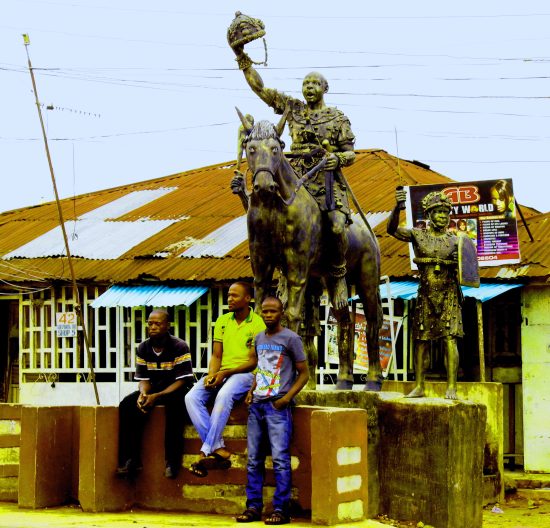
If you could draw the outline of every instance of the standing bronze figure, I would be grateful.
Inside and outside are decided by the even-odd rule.
[[[405,208],[406,192],[399,188],[396,192],[396,205],[388,221],[387,232],[399,240],[411,243],[414,251],[414,261],[418,267],[420,278],[417,300],[413,321],[413,335],[415,351],[415,365],[416,387],[406,396],[412,398],[425,396],[425,374],[430,362],[430,346],[433,341],[442,340],[444,349],[448,381],[445,398],[450,399],[457,399],[456,387],[459,358],[457,339],[463,335],[462,313],[461,309],[463,298],[459,280],[459,258],[461,253],[471,255],[471,249],[465,250],[461,249],[464,244],[473,244],[469,239],[448,230],[452,205],[448,197],[442,192],[432,192],[426,195],[422,201],[422,207],[428,224],[427,229],[399,227],[399,211]],[[477,271],[477,259],[473,263]]]

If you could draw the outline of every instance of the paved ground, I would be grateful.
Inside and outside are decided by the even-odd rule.
[[[209,527],[242,526],[237,524],[234,518],[228,515],[198,514],[142,511],[138,510],[118,513],[83,513],[78,506],[68,506],[37,510],[29,510],[19,509],[15,503],[0,503],[0,528],[105,528],[180,528],[205,526]],[[483,511],[483,528],[550,528],[550,501],[517,497],[513,497],[495,509],[491,506]],[[395,521],[387,520],[383,523],[373,520],[358,523],[337,525],[342,528],[346,526],[356,528],[386,528],[390,526],[405,528],[419,526],[415,523],[399,523]],[[298,528],[312,528],[312,522],[306,519],[294,519],[291,526]],[[248,524],[252,528],[264,526],[262,521]]]
[[[22,510],[14,503],[0,503],[0,528],[78,528],[83,527],[90,528],[101,527],[124,528],[170,528],[205,527],[246,526],[237,523],[233,517],[227,515],[195,514],[167,512],[133,511],[117,513],[83,513],[78,506],[69,506],[38,510]],[[360,528],[387,528],[387,526],[376,521],[369,520],[359,523],[353,523],[353,527]],[[291,526],[299,528],[315,526],[309,520],[301,519],[292,520]],[[256,522],[245,525],[256,528],[265,526],[263,522]],[[342,527],[351,525],[337,525]]]

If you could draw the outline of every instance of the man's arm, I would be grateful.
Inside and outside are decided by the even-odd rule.
[[[239,46],[233,49],[237,57],[239,67],[242,71],[247,82],[256,95],[262,99],[266,104],[274,109],[276,114],[282,114],[292,98],[285,94],[274,89],[266,88],[260,75],[254,67],[251,59],[244,51],[243,46]]]
[[[225,379],[235,374],[250,372],[256,368],[257,364],[257,358],[254,345],[248,348],[248,356],[247,361],[236,367],[231,369],[219,370],[219,366],[221,365],[221,354],[223,354],[223,346],[220,342],[221,348],[221,352],[217,372],[210,374],[210,366],[209,369],[209,373],[207,377],[211,380],[205,379],[205,387],[215,388],[222,384]],[[214,358],[214,351],[213,356]]]
[[[238,64],[244,75],[247,82],[251,88],[265,103],[269,105],[271,98],[268,91],[265,89],[263,80],[252,64],[250,57],[244,52],[244,46],[240,46],[233,49],[236,55]]]
[[[256,378],[255,376],[252,385],[247,394],[245,398],[245,402],[248,406],[249,405],[252,403],[253,399],[253,393],[257,385]]]
[[[219,341],[214,341],[212,355],[210,360],[208,369],[208,373],[203,379],[204,385],[207,387],[214,387],[213,383],[215,382],[216,376],[220,370],[223,354],[223,343]]]
[[[157,399],[162,396],[167,395],[178,390],[188,382],[184,379],[177,379],[170,385],[160,392],[153,393],[149,393],[151,386],[150,382],[146,381],[140,382],[140,395],[137,402],[139,408],[145,412],[149,410],[154,406]],[[145,392],[141,390],[144,383]]]
[[[410,242],[411,240],[411,230],[407,228],[399,226],[399,221],[400,211],[405,208],[406,192],[403,188],[398,188],[396,191],[396,204],[388,220],[387,227],[387,233],[401,241]]]
[[[273,402],[273,406],[277,409],[282,409],[289,405],[292,400],[302,389],[307,383],[309,379],[309,372],[307,364],[307,361],[301,361],[296,363],[296,368],[298,375],[294,383],[286,394],[279,399]]]

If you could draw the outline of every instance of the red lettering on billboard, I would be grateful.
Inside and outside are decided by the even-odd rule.
[[[453,204],[470,204],[479,202],[480,200],[479,190],[477,186],[471,185],[467,185],[465,186],[448,187],[442,190],[449,198]]]

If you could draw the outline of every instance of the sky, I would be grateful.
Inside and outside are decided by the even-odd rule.
[[[339,108],[350,118],[358,149],[380,148],[403,159],[416,160],[457,181],[512,178],[517,201],[545,213],[549,211],[550,37],[550,5],[545,1],[504,2],[500,0],[448,2],[398,0],[381,2],[288,1],[267,2],[224,0],[194,3],[171,0],[0,0],[0,82],[3,99],[0,108],[0,175],[4,183],[0,198],[0,212],[53,200],[54,196],[22,35],[31,37],[28,46],[49,143],[58,191],[61,198],[151,179],[235,159],[238,123],[235,106],[259,119],[277,120],[273,113],[248,87],[227,43],[226,31],[238,10],[265,23],[268,66],[256,66],[266,85],[301,98],[301,80],[310,71],[320,71],[330,83],[325,103]],[[254,41],[245,48],[255,61],[264,60],[263,41]]]

